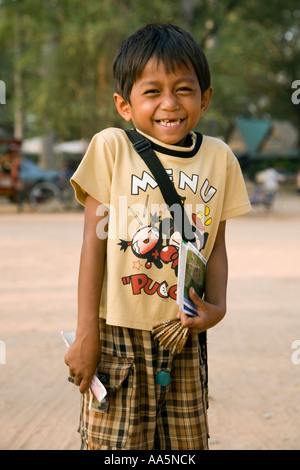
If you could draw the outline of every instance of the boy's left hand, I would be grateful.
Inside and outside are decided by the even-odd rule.
[[[225,314],[225,311],[220,307],[207,302],[200,298],[195,292],[193,288],[190,288],[189,293],[190,298],[197,308],[197,316],[190,316],[180,310],[176,316],[181,319],[182,326],[189,328],[191,334],[196,335],[214,326],[221,321]]]

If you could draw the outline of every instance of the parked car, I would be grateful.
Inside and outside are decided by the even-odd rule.
[[[31,186],[37,183],[42,182],[48,181],[53,182],[59,185],[61,181],[64,177],[63,172],[56,170],[46,170],[41,168],[36,164],[27,158],[23,157],[19,169],[19,177],[25,187]]]

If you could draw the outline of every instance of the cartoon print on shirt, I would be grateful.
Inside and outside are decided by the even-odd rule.
[[[160,256],[160,251],[162,248],[162,239],[160,229],[156,226],[159,221],[159,217],[155,214],[156,215],[151,215],[151,221],[150,225],[142,227],[135,233],[131,241],[120,240],[120,243],[117,244],[122,247],[119,249],[126,251],[129,246],[130,246],[135,256],[142,259],[146,259],[145,267],[148,269],[152,266],[152,263],[154,263],[156,267],[160,269],[163,265]]]
[[[207,218],[210,213],[210,209],[207,205],[206,207],[205,205],[204,214],[203,211],[200,211],[196,214],[193,213],[192,215],[192,219],[196,227],[201,231],[205,230],[205,226],[209,226],[211,224],[212,220],[212,219],[210,216],[207,220]],[[204,218],[206,219],[204,222]]]
[[[153,267],[163,271],[163,267],[167,264],[178,277],[179,249],[182,238],[181,234],[176,228],[170,213],[170,209],[167,204],[160,204],[150,215],[150,224],[144,220],[149,208],[149,194],[147,194],[143,211],[138,215],[135,211],[134,206],[127,207],[139,225],[134,228],[131,240],[121,240],[118,244],[124,252],[130,247],[135,259],[132,266],[132,273],[122,277],[122,286],[131,286],[133,296],[143,294],[152,295],[156,294],[163,298],[170,298],[176,301],[177,293],[177,284],[169,286],[167,281],[168,277],[167,272],[165,278],[160,275],[160,279],[151,279],[156,275],[154,270],[151,277],[142,271],[144,266],[147,270]],[[217,191],[210,183],[208,179],[204,180],[203,185],[199,186],[199,175],[192,175],[191,179],[184,172],[180,172],[178,187],[183,191],[188,187],[195,194],[199,188],[199,202],[202,208],[197,207],[197,212],[190,212],[192,229],[195,237],[194,244],[199,252],[205,248],[209,235],[206,229],[212,222],[210,211],[209,202],[215,195]],[[144,171],[141,179],[132,174],[132,195],[139,195],[140,191],[146,192],[149,186],[154,190],[158,185],[151,175]],[[173,177],[173,170],[166,170],[172,181]],[[182,202],[187,198],[183,197]]]
[[[150,214],[151,221],[150,225],[144,226],[137,230],[130,241],[120,240],[120,249],[126,251],[129,246],[133,253],[137,258],[145,260],[145,266],[148,270],[153,264],[160,270],[164,264],[171,263],[171,267],[177,277],[178,271],[178,260],[179,248],[182,237],[180,233],[175,229],[174,220],[170,217],[165,217],[162,219],[156,214]],[[199,251],[204,249],[209,233],[203,232],[205,228],[202,221],[203,217],[202,213],[191,215],[194,223],[193,230],[195,235],[197,248]]]

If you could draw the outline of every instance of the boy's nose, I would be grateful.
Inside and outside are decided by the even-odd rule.
[[[170,92],[163,95],[161,104],[161,108],[167,110],[175,110],[179,108],[179,103],[177,98],[174,94]]]

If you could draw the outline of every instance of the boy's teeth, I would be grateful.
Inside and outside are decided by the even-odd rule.
[[[179,125],[182,121],[183,120],[180,119],[176,120],[171,120],[173,121],[167,120],[160,120],[160,122],[162,125],[170,127],[173,126]]]

